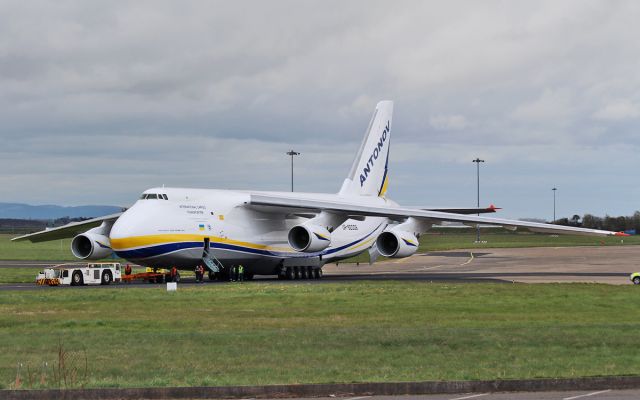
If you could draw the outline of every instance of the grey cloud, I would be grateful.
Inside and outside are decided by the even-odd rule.
[[[626,203],[587,193],[588,176],[599,180],[603,193],[616,191],[633,176],[613,168],[622,160],[633,161],[640,142],[638,127],[640,96],[640,51],[637,1],[499,2],[341,1],[249,1],[17,2],[0,2],[0,184],[4,189],[0,200],[79,204],[98,200],[124,205],[146,187],[161,184],[187,186],[288,189],[288,160],[283,153],[292,147],[304,153],[296,161],[300,190],[336,191],[345,175],[377,100],[395,99],[391,165],[391,194],[397,199],[418,204],[432,203],[466,205],[473,201],[474,182],[469,159],[478,156],[488,159],[484,167],[496,177],[488,185],[512,216],[544,216],[543,203],[523,187],[523,180],[544,187],[563,184],[563,198],[576,204],[576,211],[620,213],[635,211],[634,189],[629,189]]]

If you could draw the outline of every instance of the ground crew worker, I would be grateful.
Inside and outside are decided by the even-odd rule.
[[[203,265],[199,265],[199,271],[200,279],[200,283],[203,283],[204,281],[204,269]]]
[[[173,266],[170,271],[171,280],[172,282],[176,282],[177,272],[177,268],[174,266]]]
[[[195,275],[196,279],[196,282],[199,282],[200,280],[200,267],[201,266],[197,265],[194,270]]]
[[[239,265],[238,268],[238,280],[239,282],[243,282],[244,278],[244,269],[243,265]]]
[[[128,264],[126,264],[125,269],[125,275],[131,275],[132,271],[132,269],[130,265]]]

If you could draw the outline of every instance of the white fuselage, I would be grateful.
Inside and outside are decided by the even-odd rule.
[[[348,219],[332,232],[330,246],[322,251],[308,253],[295,251],[287,242],[287,234],[291,228],[308,220],[306,215],[247,207],[252,192],[199,189],[156,188],[145,191],[142,197],[116,221],[110,232],[111,246],[118,256],[145,266],[191,268],[201,263],[206,246],[224,266],[242,264],[256,274],[274,274],[282,265],[309,265],[320,266],[327,262],[347,258],[367,250],[374,244],[377,237],[389,224],[386,217],[369,217],[356,219]],[[365,205],[382,205],[396,204],[389,200],[374,196],[360,196],[357,200]],[[295,193],[300,198],[338,201],[345,198],[332,194],[310,194]]]

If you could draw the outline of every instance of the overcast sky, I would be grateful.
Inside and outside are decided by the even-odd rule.
[[[303,153],[296,160],[296,189],[302,191],[336,192],[347,174],[377,100],[395,100],[391,147],[389,197],[405,205],[474,206],[476,193],[475,156],[487,161],[481,165],[481,204],[503,206],[502,216],[552,218],[553,207],[552,187],[558,187],[558,216],[587,213],[618,215],[639,210],[638,165],[640,109],[640,2],[636,1],[296,1],[153,1],[0,1],[0,201],[69,205],[91,204],[130,205],[144,189],[156,186],[289,190],[290,159],[284,153],[292,148]]]

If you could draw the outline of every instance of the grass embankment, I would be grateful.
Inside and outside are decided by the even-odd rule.
[[[59,343],[70,353],[66,369],[77,368],[72,384],[93,387],[231,385],[293,383],[390,381],[555,377],[640,374],[640,353],[636,351],[640,301],[636,287],[582,284],[485,284],[461,285],[396,282],[372,283],[359,282],[335,284],[257,284],[180,287],[177,293],[168,293],[162,288],[55,289],[21,292],[0,292],[0,384],[7,388],[15,379],[17,364],[22,363],[22,381],[28,384],[27,370],[32,372],[33,387],[39,384],[43,362],[57,366]],[[54,369],[45,369],[48,385],[54,385]]]
[[[11,242],[11,239],[20,235],[8,234],[0,234],[0,260],[48,260],[64,261],[77,260],[71,253],[70,247],[71,239],[65,239],[39,243],[32,243],[28,241],[20,242]]]
[[[481,236],[482,243],[475,243],[476,235],[474,230],[463,233],[452,233],[441,230],[421,236],[419,251],[437,251],[457,249],[494,248],[553,247],[592,246],[640,245],[640,235],[621,237],[615,236],[601,237],[570,235],[556,235],[522,232],[508,232],[501,229],[496,231],[492,230],[482,231]]]
[[[15,242],[11,242],[11,239],[21,235],[13,234],[0,234],[0,260],[27,260],[32,261],[36,260],[49,261],[79,261],[71,254],[71,238],[37,243],[32,243],[28,241]]]

